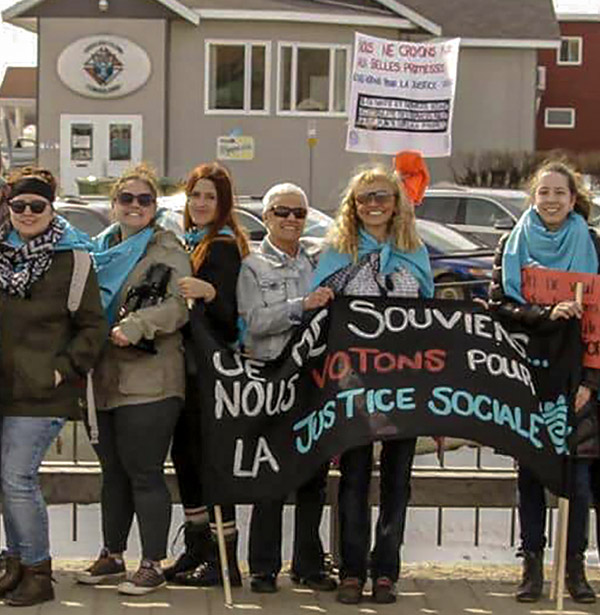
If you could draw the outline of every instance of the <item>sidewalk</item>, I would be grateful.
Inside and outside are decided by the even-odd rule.
[[[317,593],[293,586],[286,574],[280,576],[280,591],[274,595],[257,595],[250,592],[248,579],[244,580],[244,587],[233,591],[234,606],[231,611],[223,604],[223,592],[219,589],[202,589],[171,586],[144,597],[130,597],[117,594],[114,586],[88,587],[77,585],[73,579],[73,570],[82,568],[81,562],[57,560],[56,602],[40,606],[15,610],[0,606],[2,612],[16,612],[23,615],[37,614],[46,615],[115,615],[119,614],[162,615],[225,615],[233,612],[263,615],[309,615],[313,613],[325,613],[332,615],[395,613],[405,615],[518,615],[525,614],[542,615],[555,612],[554,604],[547,599],[549,584],[545,589],[546,598],[534,605],[521,605],[514,600],[513,593],[519,572],[516,566],[439,566],[433,565],[407,566],[401,580],[398,601],[396,605],[376,605],[366,597],[358,606],[344,606],[335,602],[335,593]],[[600,614],[600,605],[577,605],[566,597],[564,614]],[[590,575],[596,590],[600,591],[600,575],[594,569]]]

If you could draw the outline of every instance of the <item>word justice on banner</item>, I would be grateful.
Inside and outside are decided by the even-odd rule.
[[[346,450],[378,440],[438,435],[461,437],[491,446],[529,466],[551,490],[559,494],[566,490],[564,476],[571,428],[569,406],[582,353],[576,323],[565,320],[553,332],[533,335],[467,302],[337,298],[328,308],[317,311],[296,333],[278,359],[266,363],[238,353],[214,340],[201,318],[192,317],[192,329],[197,353],[202,425],[196,437],[202,439],[200,469],[205,475],[206,497],[213,503],[248,503],[265,498],[281,498],[309,479],[322,464]]]
[[[583,283],[583,316],[581,322],[581,334],[584,346],[583,364],[588,367],[600,369],[600,276],[593,274],[566,272],[538,267],[531,267],[522,269],[522,293],[527,302],[544,305],[554,305],[562,301],[574,300],[576,283]]]
[[[348,151],[372,153],[394,154],[403,150],[418,150],[428,157],[448,156],[451,152],[451,128],[455,94],[460,39],[452,39],[433,43],[429,42],[412,43],[378,38],[356,33],[350,98],[349,120],[346,147]]]

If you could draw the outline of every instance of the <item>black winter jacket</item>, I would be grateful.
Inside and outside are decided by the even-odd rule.
[[[506,233],[499,241],[494,258],[492,278],[488,307],[499,314],[513,319],[529,327],[540,327],[547,328],[555,326],[555,321],[550,321],[550,316],[553,306],[547,306],[535,304],[521,304],[506,296],[502,284],[502,260],[506,243],[510,233]],[[600,383],[600,369],[584,368],[583,373],[582,384],[597,391]],[[591,228],[590,234],[598,256],[599,267],[600,269],[600,236]]]

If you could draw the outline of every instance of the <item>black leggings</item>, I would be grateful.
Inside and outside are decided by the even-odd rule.
[[[156,402],[124,406],[98,412],[99,444],[94,446],[102,468],[103,479],[101,496],[102,524],[104,545],[112,554],[125,552],[134,514],[137,516],[143,557],[157,562],[165,558],[171,517],[171,499],[164,475],[164,464],[175,426],[181,407],[181,400],[174,397]]]
[[[175,428],[171,455],[176,472],[181,499],[184,509],[196,509],[206,505],[203,492],[203,483],[200,469],[201,465],[200,435],[201,423],[197,388],[188,376],[186,387],[186,401]],[[234,505],[222,506],[223,523],[235,522],[235,509]],[[210,520],[214,523],[214,509],[210,507]]]

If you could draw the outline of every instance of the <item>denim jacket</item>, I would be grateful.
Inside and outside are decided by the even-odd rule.
[[[243,322],[243,342],[246,352],[257,359],[269,360],[278,356],[292,335],[294,327],[301,322],[303,310],[302,301],[309,291],[312,275],[317,261],[301,242],[297,256],[291,257],[278,249],[266,237],[262,242],[258,251],[250,254],[242,263],[237,285],[237,295],[239,315]]]

